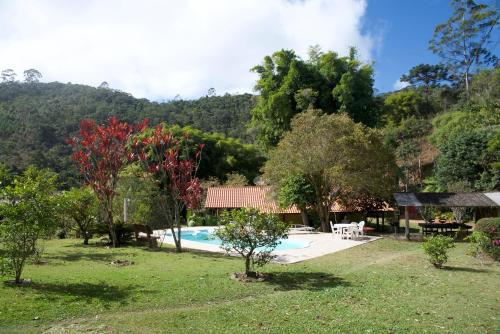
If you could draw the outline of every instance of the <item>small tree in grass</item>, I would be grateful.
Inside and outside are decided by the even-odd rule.
[[[84,239],[83,244],[88,246],[88,241],[90,237],[91,230],[97,219],[98,211],[98,203],[95,194],[88,188],[73,188],[68,191],[65,191],[61,196],[61,204],[63,215],[64,217],[69,218],[70,222],[67,227],[77,231]]]
[[[444,263],[446,263],[448,259],[448,249],[455,247],[453,238],[446,236],[440,235],[437,235],[426,238],[422,246],[423,246],[424,251],[428,256],[429,261],[437,268],[442,268]]]
[[[11,273],[15,275],[15,284],[22,283],[21,277],[26,261],[37,253],[37,241],[52,234],[56,225],[57,210],[58,208],[57,199],[54,195],[55,189],[56,175],[48,170],[39,170],[34,167],[29,167],[22,175],[14,179],[14,183],[3,189],[0,199],[0,253],[1,257],[0,269],[4,274]]]
[[[215,231],[215,235],[222,240],[221,246],[227,253],[236,252],[245,258],[245,275],[248,277],[256,277],[256,273],[254,270],[254,264],[261,266],[267,263],[274,257],[271,253],[279,244],[279,240],[287,237],[287,232],[288,226],[276,216],[272,214],[261,213],[254,209],[242,209],[223,212],[219,220],[222,226]]]

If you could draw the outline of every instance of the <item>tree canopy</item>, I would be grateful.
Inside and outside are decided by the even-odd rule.
[[[308,61],[301,60],[292,50],[281,50],[274,53],[270,56],[266,56],[261,64],[251,69],[260,76],[254,88],[259,94],[257,105],[252,111],[252,119],[258,133],[258,138],[263,146],[269,148],[275,146],[286,131],[290,130],[290,123],[294,115],[311,107],[317,108],[328,114],[336,112],[342,112],[347,114],[356,121],[371,126],[376,123],[377,113],[373,93],[373,70],[371,65],[361,63],[357,58],[356,50],[352,48],[349,56],[341,57],[336,53],[331,51],[323,53],[317,48],[313,48]]]
[[[357,199],[366,198],[389,198],[396,182],[396,167],[393,156],[382,144],[378,132],[353,121],[346,115],[325,115],[313,110],[309,110],[296,116],[291,122],[291,131],[286,133],[276,148],[269,152],[269,159],[263,168],[264,176],[278,191],[284,180],[292,175],[301,174],[313,188],[315,208],[320,218],[323,231],[329,231],[329,214],[332,204],[337,200],[348,205]]]

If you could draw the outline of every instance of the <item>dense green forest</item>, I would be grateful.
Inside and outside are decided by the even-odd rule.
[[[22,170],[31,164],[41,167],[48,167],[59,173],[63,182],[73,184],[76,173],[74,165],[70,160],[71,149],[65,141],[77,131],[80,119],[89,118],[103,123],[111,114],[129,123],[135,123],[145,118],[149,118],[151,124],[166,122],[172,125],[189,126],[203,131],[193,132],[195,138],[203,137],[204,141],[220,149],[207,153],[244,164],[250,149],[252,158],[257,155],[256,151],[243,143],[253,142],[253,136],[246,126],[250,118],[250,111],[254,104],[255,97],[249,94],[239,95],[209,96],[194,100],[177,100],[161,103],[135,98],[129,94],[107,88],[98,88],[73,84],[6,81],[0,84],[0,161],[14,170]],[[203,172],[209,166],[201,166],[201,175],[221,176],[234,170],[226,160],[228,166],[221,166],[221,160],[217,163],[210,163],[211,172]],[[247,172],[248,168],[236,168],[241,173],[251,179],[258,171],[258,163],[253,172]],[[221,151],[223,146],[232,148],[233,152]],[[226,137],[233,137],[240,140],[226,140]],[[233,151],[242,150],[240,156]]]

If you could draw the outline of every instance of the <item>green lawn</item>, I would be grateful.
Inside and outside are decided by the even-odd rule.
[[[241,259],[200,252],[186,252],[178,255],[168,248],[157,251],[130,247],[113,250],[95,246],[83,247],[75,240],[53,240],[46,244],[46,264],[27,266],[24,277],[33,279],[33,285],[25,287],[11,287],[0,283],[0,332],[99,333],[360,333],[498,333],[500,329],[500,264],[490,264],[483,267],[465,254],[467,244],[459,244],[452,250],[447,270],[437,270],[429,265],[423,255],[420,243],[385,239],[298,264],[286,265],[270,264],[264,270],[274,275],[268,283],[242,283],[229,279],[231,273],[242,269],[243,263]],[[133,266],[117,267],[109,264],[114,258],[133,261]]]

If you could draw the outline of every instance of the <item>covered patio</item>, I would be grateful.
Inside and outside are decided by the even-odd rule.
[[[440,208],[468,208],[472,209],[473,215],[473,221],[476,222],[481,215],[488,216],[500,216],[500,192],[483,192],[467,193],[394,193],[393,195],[399,208],[403,208],[405,224],[405,238],[410,239],[409,207],[423,208],[421,207]],[[422,235],[437,233],[451,234],[460,229],[470,229],[470,227],[462,222],[458,221],[447,222],[430,220],[419,224],[422,229]],[[401,215],[401,209],[398,214]]]

